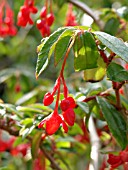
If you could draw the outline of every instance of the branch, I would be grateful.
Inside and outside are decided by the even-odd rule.
[[[19,135],[19,131],[15,129],[14,128],[9,126],[5,121],[0,119],[0,129],[7,131],[10,135],[17,136]]]
[[[51,163],[52,166],[57,170],[62,170],[58,165],[50,154],[46,151],[42,145],[40,147],[46,157]]]
[[[103,23],[102,23],[97,15],[84,3],[79,1],[80,0],[68,0],[69,3],[71,3],[82,10],[90,16],[91,16],[97,25],[99,26],[100,30],[103,30]]]

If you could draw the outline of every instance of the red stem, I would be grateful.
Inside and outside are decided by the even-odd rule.
[[[59,76],[58,89],[57,97],[56,101],[55,110],[53,111],[57,112],[58,110],[59,101],[60,95],[60,89],[61,81]]]

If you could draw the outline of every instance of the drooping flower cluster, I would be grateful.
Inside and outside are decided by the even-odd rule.
[[[78,25],[76,21],[76,17],[73,12],[73,11],[72,7],[73,8],[72,4],[69,4],[69,5],[66,17],[66,21],[65,26],[77,26]]]
[[[45,37],[50,35],[50,27],[51,27],[53,23],[55,18],[53,13],[52,10],[52,6],[50,3],[50,13],[47,13],[48,9],[48,7],[46,6],[48,6],[46,2],[46,5],[42,7],[42,9],[40,13],[40,19],[37,20],[37,27],[44,38]]]
[[[5,0],[1,0],[0,3],[0,35],[1,37],[12,36],[16,35],[17,31],[17,30],[14,24],[14,20],[13,15],[14,15],[13,11],[10,6],[8,2]]]
[[[34,5],[34,0],[25,0],[24,5],[20,7],[20,10],[17,17],[17,25],[20,26],[24,27],[28,24],[33,25],[34,23],[30,16],[31,13],[36,14],[38,10],[37,9]]]
[[[108,161],[107,161],[111,166],[111,170],[115,170],[113,169],[116,168],[120,166],[121,165],[123,165],[125,167],[126,164],[128,167],[128,147],[124,150],[119,152],[119,155],[115,155],[111,154],[107,155],[110,157],[108,157]]]
[[[17,138],[12,136],[7,140],[6,141],[2,139],[2,134],[0,131],[0,152],[5,152],[6,151],[11,152],[9,153],[13,156],[17,156],[18,154],[22,154],[20,155],[24,156],[27,154],[27,150],[31,147],[30,146],[28,143],[24,143],[20,144],[19,145],[14,147],[13,145],[16,139]]]
[[[62,74],[60,74],[59,78],[57,80],[53,89],[53,91],[51,94],[50,92],[46,93],[44,97],[43,102],[45,106],[49,106],[54,100],[54,95],[57,91],[57,96],[55,108],[54,110],[49,116],[42,120],[38,126],[40,128],[42,128],[45,123],[46,125],[46,132],[49,136],[50,135],[54,134],[59,128],[61,124],[63,128],[65,133],[69,132],[68,131],[68,126],[73,126],[75,121],[75,113],[73,109],[74,109],[76,105],[75,101],[72,97],[68,96],[68,91],[64,78]],[[63,85],[63,89],[64,99],[60,101],[60,90],[61,82]],[[60,102],[60,106],[62,113],[63,114],[59,114],[58,111],[59,100]]]

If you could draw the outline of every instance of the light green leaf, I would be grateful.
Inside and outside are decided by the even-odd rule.
[[[36,77],[38,77],[44,70],[47,66],[49,61],[52,54],[51,50],[50,52],[51,48],[52,48],[52,52],[54,49],[54,48],[51,47],[55,45],[53,44],[56,43],[56,42],[61,34],[67,29],[69,29],[65,27],[60,29],[59,29],[52,34],[43,41],[43,47],[42,45],[39,49],[39,52],[37,61],[36,70]]]
[[[107,47],[117,55],[127,62],[128,62],[128,48],[125,44],[124,42],[117,38],[106,33],[97,31],[98,32],[94,32],[100,41]]]
[[[99,57],[97,63],[98,67],[97,68],[89,69],[85,70],[84,73],[84,80],[90,82],[95,82],[99,81],[103,79],[106,73],[106,65],[101,57]]]
[[[78,106],[86,113],[88,114],[89,112],[89,107],[87,103],[85,102],[79,102],[77,101]]]
[[[55,66],[58,64],[61,59],[65,54],[68,48],[69,44],[70,43],[73,32],[75,29],[73,28],[66,30],[62,33],[57,41],[57,42],[55,46],[54,59]]]
[[[110,63],[107,69],[107,75],[109,79],[116,82],[120,82],[128,80],[128,71],[127,71],[120,65],[113,62],[111,63]]]
[[[97,60],[99,56],[99,55],[95,41],[95,40],[92,34],[91,33],[86,31],[85,33],[84,31],[84,33],[80,35],[78,33],[78,37],[76,39],[74,46],[75,59],[74,62],[75,71],[77,71],[89,69],[96,68],[97,66]]]
[[[125,148],[127,144],[127,138],[126,133],[127,129],[126,127],[126,123],[123,117],[119,111],[117,111],[115,107],[109,103],[104,98],[98,97],[97,96],[97,101],[102,111],[103,115],[106,120],[110,130],[112,134],[115,138],[122,148],[122,149],[126,149]]]

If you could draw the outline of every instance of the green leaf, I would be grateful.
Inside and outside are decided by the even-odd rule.
[[[102,111],[103,115],[106,120],[110,130],[113,135],[122,148],[122,149],[126,149],[125,148],[127,144],[126,127],[126,123],[123,117],[119,111],[117,111],[115,107],[109,103],[103,98],[99,97],[97,97],[97,101]]]
[[[115,35],[117,32],[119,28],[120,22],[119,24],[119,19],[112,17],[114,18],[110,18],[106,23],[104,27],[104,32],[108,33],[112,35]]]
[[[27,128],[25,126],[22,128],[21,129],[19,133],[21,137],[22,135],[22,139],[24,139],[35,129],[36,125],[32,125],[31,127]]]
[[[88,114],[89,112],[89,107],[87,103],[83,102],[79,102],[77,101],[78,106],[86,113]]]
[[[74,62],[75,71],[79,71],[89,69],[96,68],[97,66],[97,60],[99,56],[99,55],[95,41],[95,40],[92,34],[91,33],[86,31],[85,33],[84,31],[84,33],[80,35],[78,33],[78,37],[76,39],[74,46],[75,59]]]
[[[33,137],[31,148],[31,150],[32,158],[35,159],[37,157],[38,153],[38,151],[41,139],[42,133],[42,131],[37,131],[37,132]]]
[[[98,67],[97,68],[89,69],[85,70],[84,73],[84,80],[90,82],[95,82],[99,81],[103,79],[106,73],[106,65],[101,57],[99,57],[97,63]]]
[[[72,28],[69,28],[71,29],[66,30],[62,33],[57,41],[57,42],[55,46],[54,59],[55,66],[58,64],[62,57],[64,57],[65,54],[67,50],[72,37],[73,31],[76,29]]]
[[[95,32],[96,35],[101,42],[112,51],[117,55],[127,62],[128,62],[128,48],[125,44],[124,42],[117,38],[106,33],[97,31],[98,32]]]
[[[110,63],[107,69],[107,75],[109,79],[116,82],[120,82],[128,80],[128,71],[127,71],[120,65],[113,62],[111,63]]]
[[[43,46],[42,46],[39,48],[39,52],[37,61],[36,70],[36,77],[38,77],[44,70],[47,66],[49,61],[52,54],[52,52],[50,51],[52,48],[52,51],[55,49],[51,47],[54,46],[54,42],[55,44],[61,34],[67,29],[69,29],[65,27],[63,28],[59,29],[52,34],[43,41]]]

